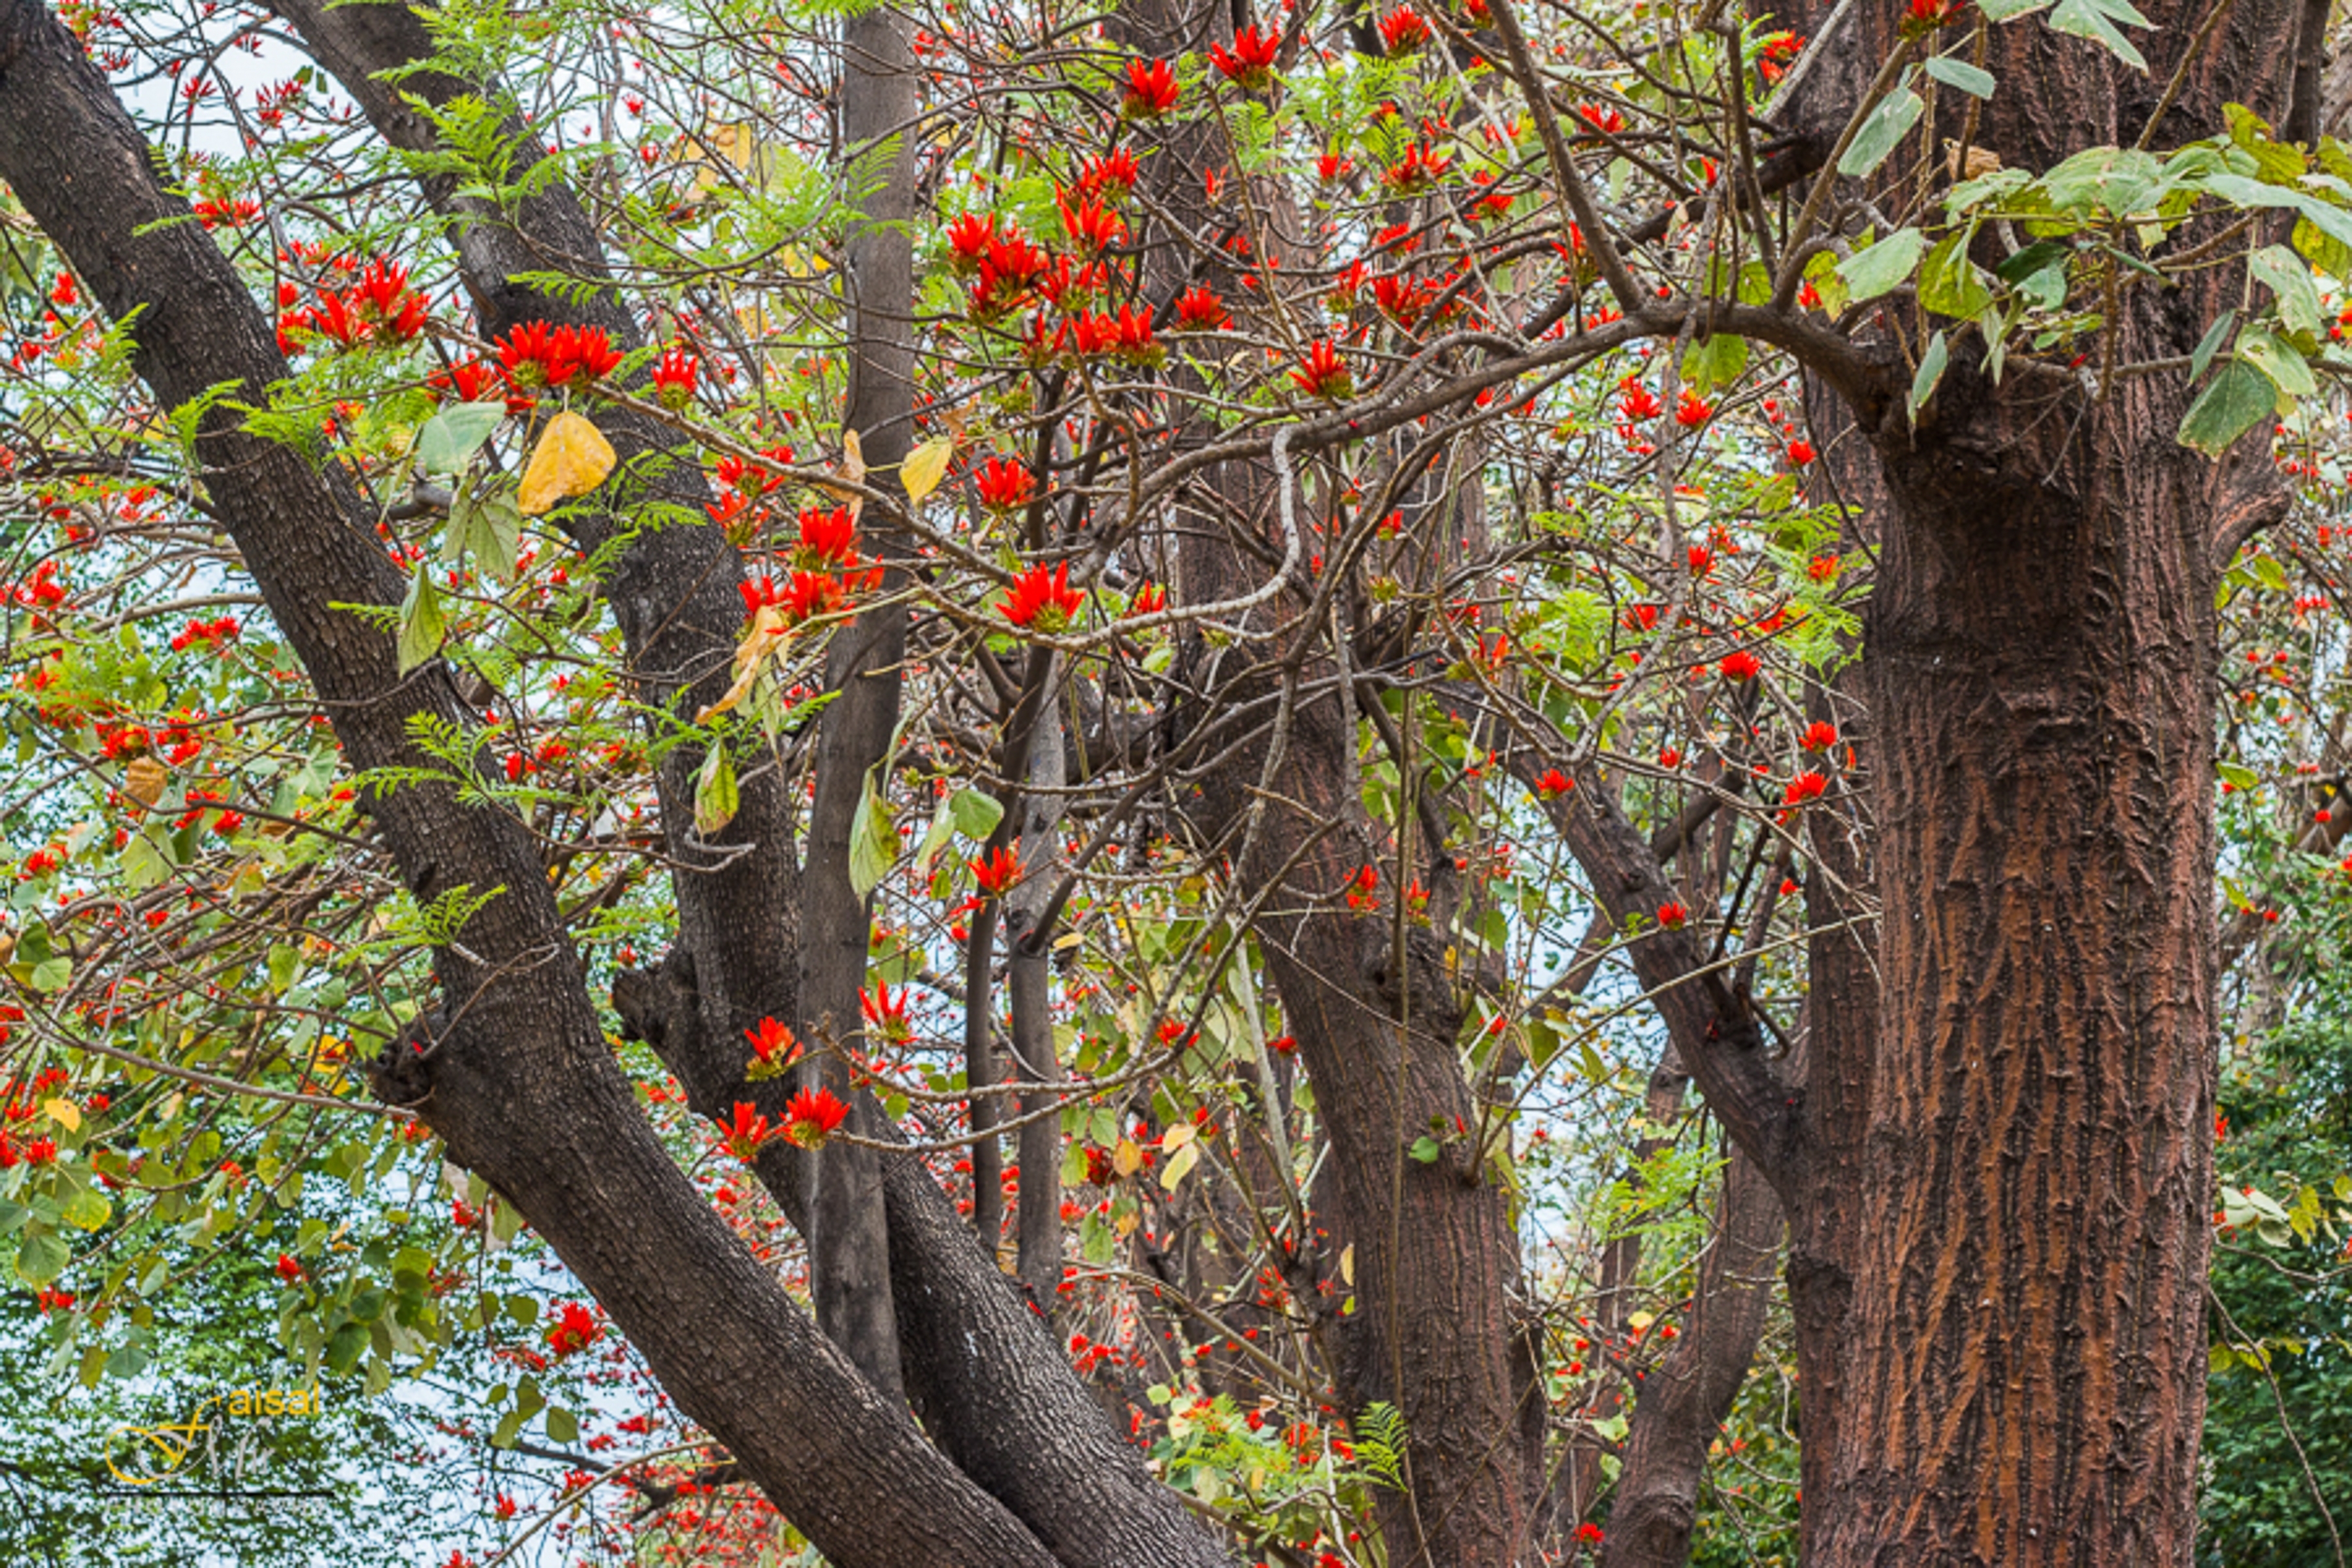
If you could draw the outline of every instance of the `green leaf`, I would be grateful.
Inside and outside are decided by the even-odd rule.
[[[2202,378],[2221,344],[2228,337],[2234,323],[2235,310],[2231,309],[2224,310],[2204,335],[2192,354],[2191,383]]]
[[[545,1414],[544,1426],[549,1439],[557,1444],[569,1445],[578,1441],[579,1425],[576,1415],[566,1407],[550,1405]]]
[[[1996,278],[2016,286],[2054,263],[2063,264],[2072,254],[2072,247],[2057,241],[2044,239],[2029,244],[1999,262],[1993,269]]]
[[[2098,42],[2126,65],[2144,72],[2148,68],[2146,59],[2116,27],[2110,16],[2144,28],[2151,24],[2124,0],[2061,0],[2047,21],[2051,29]]]
[[[60,1206],[62,1216],[68,1223],[83,1231],[95,1231],[107,1223],[112,1213],[110,1203],[101,1192],[86,1185],[77,1185],[64,1199]]]
[[[2221,780],[2239,789],[2251,790],[2259,786],[2261,777],[2254,770],[2229,762],[2217,763],[2217,773]]]
[[[16,1262],[16,1273],[27,1284],[37,1288],[48,1286],[61,1275],[69,1260],[69,1249],[64,1241],[52,1234],[44,1232],[26,1236],[20,1245]]]
[[[446,637],[446,624],[437,594],[430,579],[431,566],[420,561],[400,610],[397,641],[398,672],[404,676],[436,655]]]
[[[1951,57],[1937,56],[1926,60],[1924,68],[1927,75],[1943,83],[1979,99],[1989,99],[1996,89],[1996,79],[1989,72]]]
[[[992,835],[1002,820],[1004,809],[1003,804],[991,795],[976,788],[964,788],[957,792],[950,799],[950,808],[957,829],[974,841],[984,841]]]
[[[2241,361],[2247,362],[2264,374],[2279,391],[2291,398],[2313,396],[2317,391],[2316,382],[2304,356],[2289,343],[2263,328],[2250,323],[2240,332],[2235,353]]]
[[[2234,360],[2225,364],[2189,409],[2178,433],[2179,442],[2214,459],[2244,435],[2273,416],[2277,392],[2269,378],[2248,363]]]
[[[1947,237],[1927,253],[1919,273],[1919,300],[1923,307],[1937,313],[1958,318],[1975,317],[1992,303],[1992,296],[1967,253],[1973,233],[1973,226]]]
[[[1932,395],[1947,367],[1948,356],[1945,335],[1940,330],[1933,334],[1916,374],[1909,394],[1908,409],[1911,419],[1916,423],[1918,413]]]
[[[517,575],[522,520],[519,503],[512,488],[501,486],[484,495],[461,492],[453,503],[444,549],[444,560],[456,564],[469,551],[484,569],[504,581],[511,583]]]
[[[1731,333],[1718,332],[1700,342],[1694,343],[1684,359],[1683,377],[1703,393],[1732,384],[1747,369],[1748,348],[1746,339]]]
[[[2046,9],[2054,0],[1980,0],[1979,9],[1988,19],[1998,22],[2011,21]]]
[[[848,869],[853,890],[862,899],[878,886],[895,861],[899,845],[888,808],[880,795],[873,770],[868,772],[851,823]]]
[[[1424,1133],[1417,1139],[1408,1151],[1412,1158],[1425,1164],[1433,1164],[1442,1156],[1442,1147],[1436,1140]]]
[[[458,473],[507,416],[504,401],[462,403],[440,410],[419,432],[416,447],[417,462],[426,472],[453,475]]]
[[[1852,302],[1870,300],[1889,292],[1907,279],[1919,259],[1925,244],[1923,233],[1915,227],[1903,229],[1850,257],[1837,267],[1837,273],[1848,288]]]
[[[2277,300],[2281,319],[2290,331],[2316,338],[2322,334],[2322,307],[2306,263],[2286,246],[2271,245],[2254,252],[2249,258],[2249,272],[2254,280],[2271,290]]]
[[[1924,109],[1924,100],[1907,87],[1899,88],[1877,106],[1864,121],[1837,165],[1839,174],[1848,177],[1863,177],[1875,170],[1894,151],[1917,121]]]
[[[697,832],[706,837],[721,830],[738,812],[740,801],[736,775],[723,741],[712,741],[698,775],[694,811]]]
[[[73,967],[70,958],[59,956],[47,959],[33,966],[27,981],[33,989],[43,994],[53,994],[63,989],[70,980]]]

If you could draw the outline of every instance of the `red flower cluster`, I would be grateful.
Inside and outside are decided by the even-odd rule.
[[[1017,852],[1000,845],[983,859],[972,859],[970,865],[982,893],[987,897],[1000,898],[1020,880],[1022,868]]]
[[[1083,594],[1068,585],[1068,563],[1065,561],[1050,570],[1040,563],[1017,575],[997,608],[1009,623],[1052,636],[1066,630],[1085,601]]]
[[[1573,781],[1557,768],[1549,770],[1535,780],[1535,789],[1539,798],[1547,800],[1556,799],[1569,793],[1573,787]]]
[[[1003,512],[1019,509],[1028,504],[1035,495],[1034,479],[1031,472],[1016,461],[992,455],[976,472],[977,489],[982,505],[992,511]]]
[[[1271,84],[1280,41],[1278,34],[1262,33],[1254,24],[1243,26],[1236,34],[1231,51],[1220,44],[1211,45],[1212,62],[1217,70],[1246,91],[1257,91]]]
[[[744,1031],[755,1055],[747,1065],[746,1079],[751,1081],[760,1081],[782,1076],[802,1057],[803,1047],[789,1027],[772,1017],[763,1017],[757,1028]]]
[[[1742,649],[1727,656],[1720,663],[1721,673],[1727,681],[1743,682],[1753,679],[1760,672],[1761,662],[1754,653]]]
[[[201,643],[216,651],[225,644],[236,638],[242,629],[238,621],[234,616],[223,616],[211,621],[191,618],[184,629],[173,637],[170,646],[175,651],[182,651]]]
[[[603,1330],[590,1309],[579,1303],[566,1303],[558,1311],[555,1324],[548,1331],[545,1339],[550,1353],[559,1360],[586,1350],[602,1337]]]
[[[675,346],[667,350],[652,369],[651,377],[658,401],[666,407],[675,410],[682,409],[691,402],[695,393],[699,365],[698,358]]]
[[[1130,119],[1152,120],[1174,109],[1181,94],[1171,62],[1165,60],[1147,61],[1139,58],[1129,61],[1120,112]]]
[[[1352,391],[1352,375],[1328,339],[1318,341],[1312,345],[1301,366],[1291,373],[1295,384],[1307,395],[1337,400],[1347,397]]]
[[[1838,732],[1834,725],[1827,721],[1816,721],[1810,724],[1801,738],[1800,743],[1804,750],[1811,752],[1823,752],[1835,744],[1838,739]]]
[[[497,342],[500,368],[512,384],[527,389],[563,386],[577,378],[583,382],[603,378],[618,366],[624,356],[611,346],[604,330],[593,327],[552,326],[541,321],[520,324]]]
[[[749,1103],[739,1101],[734,1104],[731,1121],[720,1121],[719,1125],[721,1142],[728,1152],[740,1161],[749,1164],[754,1160],[761,1145],[778,1131]]]
[[[895,995],[885,983],[868,990],[861,989],[861,1008],[868,1025],[878,1030],[889,1044],[902,1045],[913,1039],[913,1031],[906,1011],[909,991],[902,985]]]
[[[781,1132],[790,1142],[802,1148],[814,1151],[821,1147],[847,1117],[849,1107],[824,1088],[803,1088],[788,1101]]]
[[[426,322],[427,302],[424,295],[408,289],[405,268],[372,259],[355,285],[341,290],[320,289],[317,306],[310,309],[289,309],[279,318],[277,332],[280,351],[290,354],[322,340],[348,351],[372,342],[404,343],[422,333]],[[292,306],[299,294],[292,284],[280,285],[280,306]]]
[[[1430,42],[1433,36],[1428,22],[1409,7],[1399,6],[1381,17],[1377,29],[1386,53],[1392,56],[1414,52]]]

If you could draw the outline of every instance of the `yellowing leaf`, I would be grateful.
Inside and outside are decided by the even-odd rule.
[[[69,1131],[78,1130],[81,1124],[82,1117],[79,1108],[67,1099],[58,1096],[45,1101],[42,1108],[50,1117]]]
[[[520,509],[525,516],[541,515],[561,500],[588,493],[600,484],[617,463],[617,454],[600,431],[585,416],[565,410],[550,421],[532,452],[520,484]]]
[[[1190,1122],[1181,1122],[1168,1128],[1160,1139],[1160,1146],[1163,1151],[1173,1153],[1192,1142],[1197,1134],[1197,1128]]]
[[[1201,1151],[1196,1143],[1186,1142],[1162,1169],[1160,1184],[1164,1190],[1173,1192],[1187,1173],[1198,1163]]]
[[[1139,1146],[1129,1139],[1122,1138],[1114,1149],[1112,1160],[1114,1171],[1121,1177],[1131,1176],[1142,1167],[1142,1154]]]
[[[1352,1287],[1354,1280],[1354,1247],[1352,1243],[1344,1248],[1340,1259],[1340,1269],[1343,1280],[1348,1285]]]
[[[735,654],[735,678],[728,691],[717,702],[705,706],[696,715],[696,723],[707,722],[713,716],[731,710],[748,695],[767,656],[788,636],[789,629],[778,606],[764,605]]]
[[[906,459],[901,471],[902,483],[910,502],[919,504],[935,490],[943,478],[954,450],[952,437],[940,437],[927,442],[917,447]]]
[[[168,784],[170,775],[167,768],[151,756],[142,755],[132,760],[126,767],[123,794],[143,809],[154,805]]]

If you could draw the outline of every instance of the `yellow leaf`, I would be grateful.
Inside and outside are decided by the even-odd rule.
[[[1199,1161],[1200,1150],[1197,1143],[1186,1142],[1176,1152],[1164,1168],[1160,1176],[1160,1184],[1164,1190],[1172,1192]]]
[[[152,756],[142,755],[131,761],[125,770],[124,795],[142,808],[152,807],[160,797],[170,779],[169,770]]]
[[[842,470],[845,477],[854,482],[862,481],[866,476],[866,467],[862,453],[862,445],[858,433],[854,429],[845,428],[843,435],[844,454]]]
[[[705,722],[712,716],[733,710],[749,693],[767,656],[788,636],[789,630],[777,605],[763,606],[735,655],[735,678],[728,691],[716,702],[706,706],[697,713],[696,722]]]
[[[1192,1142],[1197,1134],[1197,1129],[1193,1123],[1181,1122],[1168,1128],[1160,1139],[1160,1146],[1163,1151],[1172,1153]]]
[[[1344,1248],[1340,1259],[1340,1268],[1344,1283],[1351,1287],[1354,1282],[1354,1247],[1352,1243]]]
[[[1142,1155],[1139,1147],[1130,1139],[1122,1138],[1113,1152],[1113,1168],[1120,1177],[1131,1176],[1141,1168]]]
[[[588,493],[603,481],[617,463],[617,454],[600,431],[587,418],[568,410],[556,415],[547,426],[530,457],[521,482],[519,509],[526,516],[541,515],[561,500]]]
[[[943,477],[953,454],[954,443],[951,437],[940,437],[922,444],[908,456],[902,468],[902,482],[910,502],[919,504],[936,489]]]
[[[69,1131],[79,1130],[82,1121],[81,1111],[69,1100],[59,1096],[43,1102],[43,1109],[49,1116]]]

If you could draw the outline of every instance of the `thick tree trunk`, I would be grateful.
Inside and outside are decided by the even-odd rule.
[[[1816,1001],[1832,1009],[1808,1089],[1808,1164],[1790,1270],[1803,1380],[1808,1564],[2189,1564],[2205,1366],[2201,1299],[2210,1192],[2212,543],[2235,479],[2173,443],[2188,395],[2179,376],[2146,376],[2102,388],[2012,371],[2003,385],[1957,363],[1912,431],[1896,397],[1863,408],[1858,437],[1875,451],[1876,579],[1866,615],[1867,756],[1876,819],[1870,862],[1817,832],[1813,918],[1822,924],[1852,913],[1838,879],[1874,875],[1881,905],[1874,964],[1826,931],[1814,943]],[[2149,5],[2151,71],[2131,72],[2097,44],[2029,22],[1991,29],[1987,64],[2000,82],[1974,134],[2009,166],[2044,170],[2088,145],[2146,142],[2158,151],[2219,129],[2225,100],[2283,115],[2300,5],[2251,0],[2183,65],[2206,5]],[[2106,321],[2125,363],[2185,355],[2218,307],[2220,277],[2159,294],[2138,288]],[[1854,13],[1852,46],[1809,87],[1840,118],[1902,21],[1892,8]],[[2179,87],[2161,123],[2147,126],[2169,84]],[[1852,1016],[1876,995],[1874,1031]]]

